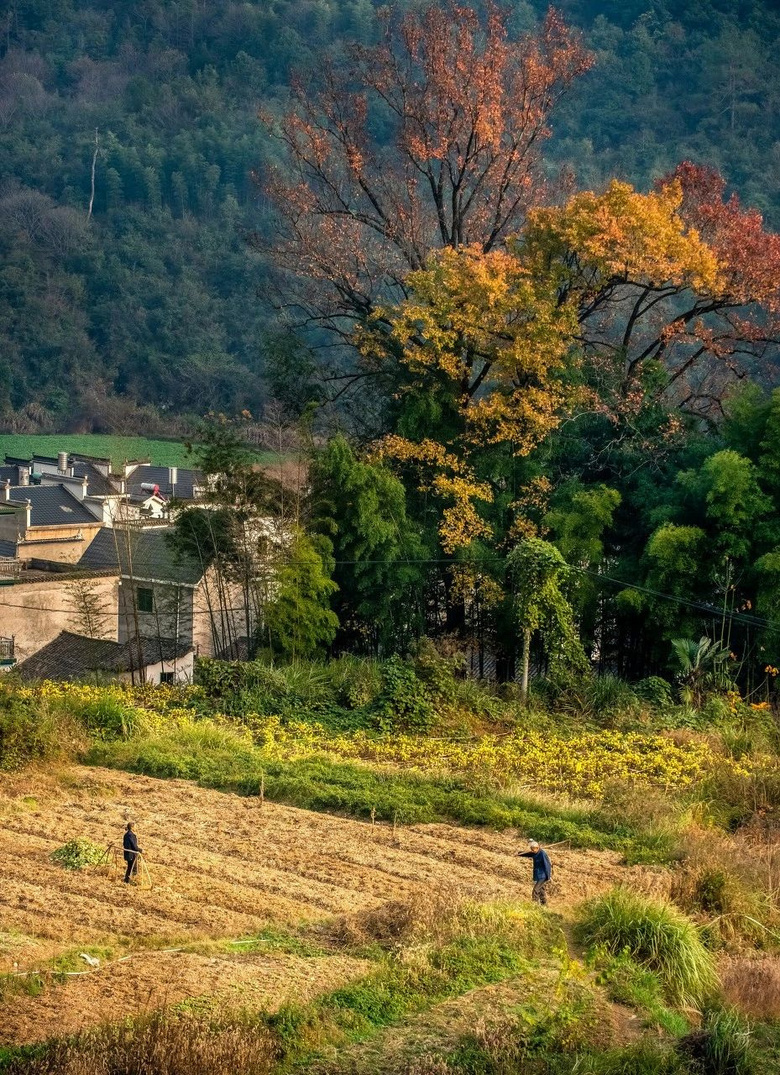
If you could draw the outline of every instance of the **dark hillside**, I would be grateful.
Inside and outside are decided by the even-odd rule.
[[[256,295],[263,271],[243,239],[260,218],[249,171],[271,153],[255,115],[258,105],[283,100],[292,69],[310,68],[325,46],[372,36],[374,5],[370,0],[253,0],[247,3],[80,0],[15,0],[0,18],[0,262],[0,426],[22,432],[47,429],[172,431],[170,414],[201,413],[210,407],[259,411],[268,392],[264,380],[263,339],[268,317]],[[772,3],[561,0],[567,18],[582,25],[599,61],[558,115],[550,167],[571,163],[581,184],[592,185],[615,173],[643,186],[683,157],[691,157],[720,167],[739,192],[777,224],[780,214],[780,79],[770,51],[780,29],[780,17]],[[529,28],[545,5],[516,3],[516,28]],[[94,197],[90,214],[92,164],[96,147]]]

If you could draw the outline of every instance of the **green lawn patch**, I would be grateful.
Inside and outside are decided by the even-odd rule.
[[[34,452],[54,458],[59,450],[111,459],[115,467],[121,466],[126,460],[149,459],[153,465],[192,468],[197,465],[183,442],[178,441],[148,438],[139,436],[125,436],[106,434],[62,434],[48,435],[26,434],[0,434],[0,462],[6,455],[27,458]],[[273,453],[256,452],[257,462],[274,463],[278,457]]]

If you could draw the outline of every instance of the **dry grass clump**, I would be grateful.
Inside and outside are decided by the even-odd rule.
[[[645,828],[649,826],[656,828],[663,827],[674,828],[679,820],[680,808],[676,800],[662,789],[643,786],[620,779],[605,782],[601,806],[603,818],[616,824],[628,823]]]
[[[528,958],[550,952],[564,945],[560,931],[538,908],[503,902],[475,903],[454,887],[444,885],[418,890],[409,900],[388,902],[379,907],[342,916],[323,927],[322,933],[329,942],[341,948],[358,949],[374,944],[389,950],[414,950],[421,946],[442,946],[461,938],[496,938]]]
[[[764,1021],[780,1019],[780,957],[776,956],[759,958],[730,957],[722,962],[720,968],[723,993],[726,1001],[743,1015],[753,1019]]]
[[[708,932],[727,947],[738,947],[746,943],[752,946],[766,946],[780,925],[776,909],[780,892],[780,846],[750,842],[743,837],[727,838],[708,830],[699,834],[690,833],[686,841],[684,865],[674,873],[671,897],[677,905],[707,925]]]
[[[519,1018],[508,1015],[503,1018],[490,1020],[480,1019],[475,1026],[473,1034],[473,1042],[479,1052],[494,1068],[514,1066],[521,1064],[527,1055],[526,1043]]]
[[[277,1059],[276,1045],[267,1028],[239,1024],[214,1029],[206,1020],[172,1016],[159,1013],[140,1023],[103,1026],[66,1041],[52,1043],[43,1054],[13,1061],[5,1070],[8,1075],[229,1075],[269,1075]]]
[[[329,940],[341,947],[358,948],[374,943],[386,948],[400,947],[419,940],[438,942],[447,939],[453,932],[452,926],[460,916],[464,903],[462,894],[448,885],[417,890],[409,899],[401,901],[389,901],[377,907],[341,916],[325,926],[323,931]]]
[[[754,762],[746,772],[725,764],[717,766],[704,782],[703,792],[720,811],[725,813],[730,824],[758,826],[776,837],[780,819],[780,765],[773,759],[764,764]]]
[[[411,1058],[403,1069],[403,1075],[456,1075],[456,1069],[442,1056],[432,1053],[427,1053]]]

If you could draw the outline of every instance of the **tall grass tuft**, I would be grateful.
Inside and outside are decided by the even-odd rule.
[[[588,675],[568,680],[560,684],[552,682],[549,688],[547,701],[556,712],[569,715],[577,721],[608,728],[634,724],[639,717],[643,707],[640,699],[628,683],[613,674],[606,673],[602,675]]]
[[[721,966],[721,973],[723,984],[723,995],[729,1005],[748,1018],[765,1021],[780,1021],[780,956],[765,956],[758,958],[754,957],[734,957],[724,960]]]
[[[377,700],[382,688],[382,677],[381,666],[378,661],[349,655],[345,655],[334,659],[326,666],[332,687],[336,693],[336,701],[340,705],[353,709],[371,705]]]
[[[690,1068],[678,1053],[661,1042],[644,1040],[622,1048],[609,1050],[608,1052],[582,1056],[577,1059],[575,1069],[567,1067],[566,1075],[576,1069],[577,1075],[692,1075]],[[564,1068],[552,1068],[548,1075],[564,1075]]]
[[[750,1075],[757,1071],[755,1054],[752,1045],[750,1028],[737,1013],[729,1009],[714,1009],[706,1012],[701,1028],[681,1039],[678,1046],[679,1053],[692,1064],[695,1071],[713,1075]]]
[[[659,975],[666,994],[674,1004],[699,1006],[717,988],[718,980],[712,957],[705,948],[695,925],[673,906],[663,902],[653,901],[624,889],[618,888],[586,905],[580,925],[582,939],[588,946],[604,948],[612,955],[626,953],[638,963]]]

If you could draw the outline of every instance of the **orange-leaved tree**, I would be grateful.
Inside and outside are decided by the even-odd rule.
[[[347,349],[323,374],[332,386],[325,398],[342,398],[367,375],[379,386],[384,423],[365,421],[371,410],[364,392],[352,419],[359,427],[395,429],[395,437],[381,445],[384,453],[409,464],[416,485],[437,516],[440,547],[447,555],[481,539],[493,541],[493,527],[484,510],[494,499],[495,474],[477,474],[480,439],[501,451],[507,437],[517,450],[528,450],[549,428],[561,399],[552,373],[563,360],[560,346],[545,353],[527,310],[534,286],[505,256],[504,241],[522,227],[530,207],[544,203],[550,194],[540,162],[553,111],[567,88],[593,63],[579,36],[552,9],[535,32],[512,37],[506,12],[490,1],[478,9],[446,0],[401,17],[391,12],[376,46],[347,48],[346,62],[325,64],[318,85],[294,85],[291,108],[280,118],[262,116],[283,150],[281,166],[258,177],[272,211],[259,244],[270,251],[278,304],[285,309],[288,324],[325,327],[350,347],[357,341],[364,360],[355,365]],[[468,273],[485,277],[485,291],[507,289],[503,326],[496,318],[466,334],[460,358],[448,363],[446,312],[435,309],[449,291],[458,302],[469,287]],[[410,330],[414,305],[430,314],[419,334]],[[547,303],[548,337],[555,337],[561,316]],[[464,260],[430,260],[435,252],[464,250]],[[413,421],[409,411],[431,407],[427,421]],[[481,591],[494,592],[487,578]],[[407,299],[409,308],[392,310]]]
[[[614,180],[603,193],[582,192],[572,196],[564,207],[531,209],[527,226],[512,245],[518,257],[534,276],[548,276],[558,289],[559,302],[576,304],[580,339],[602,409],[616,419],[639,411],[650,397],[706,417],[719,408],[730,383],[761,361],[768,345],[780,338],[780,236],[765,232],[760,214],[742,210],[736,198],[724,200],[725,183],[717,174],[685,163],[647,195]]]
[[[283,277],[284,304],[349,338],[356,319],[361,322],[392,295],[402,294],[408,272],[423,269],[433,249],[476,244],[487,253],[520,228],[529,207],[542,201],[545,187],[539,166],[542,145],[549,134],[550,113],[573,80],[590,66],[591,58],[579,39],[551,9],[538,32],[511,40],[505,12],[489,2],[484,13],[451,2],[402,17],[387,16],[382,38],[374,47],[352,46],[345,63],[324,65],[320,87],[294,84],[292,108],[278,121],[266,114],[262,117],[285,150],[283,167],[259,177],[274,210],[277,227],[263,239]]]
[[[580,192],[562,206],[531,208],[526,225],[504,248],[485,252],[477,245],[431,254],[425,267],[406,274],[407,299],[377,313],[397,344],[407,379],[398,394],[411,400],[394,435],[384,440],[383,451],[408,467],[413,463],[419,487],[439,496],[441,544],[447,553],[496,534],[489,520],[497,484],[505,480],[506,469],[496,465],[496,447],[511,456],[527,456],[556,427],[577,395],[616,423],[635,418],[649,404],[682,405],[701,415],[722,399],[728,375],[739,375],[779,333],[780,237],[764,232],[761,217],[723,199],[723,183],[712,174],[686,165],[648,194],[614,180],[602,193]],[[505,534],[523,534],[523,489],[501,519]],[[383,352],[374,333],[360,336],[365,352]],[[583,383],[577,388],[572,374],[582,359]],[[421,422],[419,399],[428,401]],[[387,362],[396,363],[398,351],[388,353]]]

